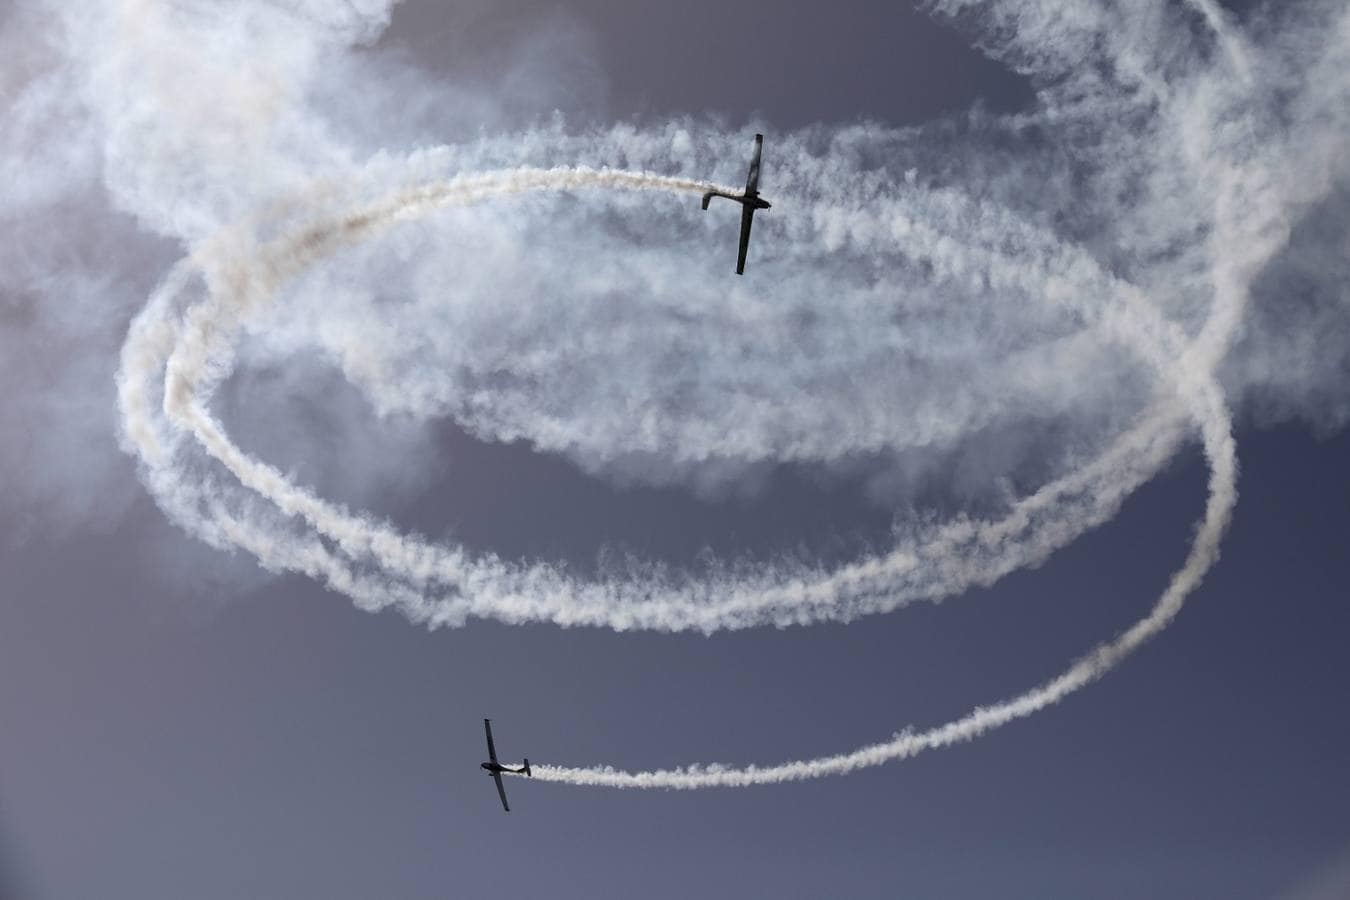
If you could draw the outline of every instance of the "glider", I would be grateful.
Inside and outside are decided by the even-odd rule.
[[[513,768],[501,765],[498,761],[490,723],[490,719],[484,719],[486,738],[490,761],[481,763],[481,768],[487,771],[494,779],[504,810],[510,812],[501,776],[502,772],[517,774],[523,774],[532,777],[529,763],[527,757],[520,768]]]
[[[712,197],[723,197],[743,204],[738,257],[736,273],[743,275],[754,212],[759,209],[768,209],[772,205],[759,197],[758,184],[763,138],[763,134],[755,134],[755,147],[748,175],[745,191],[740,195],[731,194],[714,190],[704,193],[702,199],[702,208],[706,210]]]

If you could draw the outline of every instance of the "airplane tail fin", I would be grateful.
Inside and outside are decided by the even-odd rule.
[[[524,773],[528,777],[532,777],[532,774],[528,758],[525,758],[523,767]]]

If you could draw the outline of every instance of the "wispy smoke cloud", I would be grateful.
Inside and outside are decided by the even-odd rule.
[[[371,610],[394,607],[415,622],[453,626],[473,617],[630,629],[707,630],[845,620],[953,595],[1039,561],[1099,524],[1196,434],[1210,466],[1209,494],[1188,556],[1148,615],[1044,684],[940,726],[831,757],[757,768],[703,767],[651,772],[535,766],[536,777],[582,784],[677,788],[748,785],[844,773],[970,739],[1042,708],[1093,682],[1170,623],[1215,560],[1238,493],[1229,398],[1259,396],[1268,410],[1316,415],[1329,373],[1297,358],[1295,340],[1260,329],[1297,271],[1320,342],[1346,353],[1344,261],[1315,220],[1344,224],[1350,13],[1324,2],[1236,21],[1208,0],[1122,9],[1022,0],[933,3],[1040,87],[1036,109],[1010,118],[980,113],[908,131],[867,124],[777,136],[766,153],[765,189],[775,208],[758,223],[750,275],[727,279],[727,223],[694,205],[708,178],[737,179],[746,141],[689,121],[575,132],[558,125],[446,147],[360,155],[323,79],[351,47],[377,36],[389,10],[252,4],[221,11],[146,3],[113,5],[102,19],[65,22],[66,48],[33,103],[70,104],[106,149],[86,176],[122,214],[188,251],[149,298],[122,347],[117,389],[123,440],[157,503],[174,522],[214,547],[247,550],[268,570],[303,572]],[[652,564],[588,579],[548,563],[505,560],[422,538],[323,497],[244,448],[224,427],[215,402],[241,366],[280,366],[300,357],[331,363],[383,414],[416,423],[449,416],[484,441],[525,440],[597,474],[701,484],[707,473],[782,461],[844,467],[860,457],[932,460],[981,451],[992,487],[975,515],[897,521],[894,546],[833,568],[793,560],[729,561],[696,572]],[[180,92],[161,74],[185,66],[215,92]],[[52,202],[41,185],[6,204]]]

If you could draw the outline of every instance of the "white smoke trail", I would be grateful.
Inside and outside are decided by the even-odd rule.
[[[461,552],[440,553],[428,545],[411,546],[388,529],[346,513],[289,484],[278,471],[246,457],[203,409],[196,394],[212,375],[211,359],[222,340],[217,328],[231,333],[240,316],[275,294],[281,281],[323,253],[379,225],[448,202],[472,202],[491,192],[601,182],[692,191],[704,190],[704,184],[677,184],[636,174],[522,171],[451,182],[435,189],[420,189],[347,216],[328,228],[305,228],[281,243],[279,253],[259,252],[254,269],[231,280],[235,288],[187,311],[175,346],[168,338],[173,328],[149,327],[150,315],[137,324],[139,333],[128,345],[122,384],[128,433],[148,462],[163,455],[143,401],[148,377],[165,372],[164,410],[246,485],[334,540],[348,557],[374,556],[381,570],[400,574],[413,583],[474,579],[481,593],[502,571],[476,571]],[[839,756],[763,769],[718,769],[628,774],[607,770],[577,770],[538,766],[541,778],[591,784],[678,787],[751,784],[838,773],[894,759],[970,737],[1041,708],[1095,679],[1168,622],[1212,561],[1234,497],[1235,460],[1222,396],[1211,378],[1191,388],[1213,471],[1207,515],[1188,561],[1154,611],[1114,643],[1106,645],[1050,683],[999,706],[981,710],[945,727]],[[420,597],[399,584],[371,584],[315,542],[287,542],[279,535],[257,535],[255,529],[218,511],[213,516],[229,541],[245,546],[275,564],[315,574],[361,601],[417,603]],[[1175,337],[1142,306],[1113,323],[1115,331],[1136,336],[1142,356],[1155,366],[1166,367],[1166,353],[1175,352]],[[584,589],[560,580],[553,572],[529,575],[531,589],[552,589],[546,597],[555,600],[565,590],[574,604]],[[855,574],[827,576],[816,588],[824,599],[837,598]],[[673,621],[670,609],[689,602],[668,595],[659,599],[667,626]],[[711,609],[724,622],[741,620],[744,611],[724,606]],[[786,591],[793,601],[811,595],[800,580]],[[758,607],[775,603],[747,595],[743,587],[734,597]],[[612,595],[595,608],[600,612],[614,608]],[[175,277],[162,297],[169,297],[180,285]],[[197,517],[195,527],[214,535]],[[147,312],[161,313],[162,299]],[[650,599],[654,586],[641,586]],[[1149,437],[1157,441],[1158,423]]]
[[[611,391],[574,401],[570,383],[554,390],[532,378],[565,370],[568,357],[513,363],[530,390],[487,390],[426,364],[402,370],[358,328],[327,327],[321,340],[381,408],[453,415],[480,436],[503,440],[527,437],[541,448],[607,464],[630,453],[657,453],[678,466],[718,458],[829,461],[851,454],[948,443],[983,428],[1017,402],[992,388],[940,416],[910,418],[869,400],[851,418],[819,392],[786,406],[803,383],[820,392],[843,358],[851,392],[866,392],[868,359],[896,360],[891,334],[868,320],[909,290],[920,309],[926,285],[941,285],[954,305],[993,296],[1012,298],[1024,322],[1002,346],[973,345],[956,369],[992,356],[1007,364],[981,373],[995,385],[1031,350],[1076,356],[1122,347],[1131,361],[1108,371],[1142,370],[1151,384],[1107,420],[1119,433],[989,521],[959,518],[898,537],[893,548],[832,569],[786,561],[729,567],[701,576],[651,568],[590,580],[543,563],[510,563],[419,538],[320,497],[238,446],[210,410],[213,394],[231,372],[241,336],[273,327],[287,302],[306,303],[300,284],[310,273],[406,224],[514,197],[564,193],[580,202],[579,222],[602,225],[620,190],[694,195],[714,186],[704,181],[610,168],[521,166],[511,155],[565,154],[569,138],[546,134],[521,138],[522,150],[485,146],[482,157],[507,167],[387,188],[389,166],[355,186],[329,181],[199,243],[161,286],[130,330],[117,380],[125,446],[139,458],[147,485],[169,517],[215,547],[246,549],[267,569],[306,573],[370,610],[395,607],[412,621],[454,626],[471,617],[668,630],[712,630],[844,620],[947,597],[1039,561],[1114,514],[1126,497],[1170,459],[1191,428],[1198,430],[1210,471],[1206,507],[1187,557],[1148,616],[1034,689],[926,731],[909,731],[849,753],[767,767],[699,767],[647,772],[535,765],[540,779],[622,787],[688,788],[758,784],[844,773],[969,739],[1044,708],[1096,680],[1171,622],[1215,560],[1236,498],[1237,461],[1227,403],[1216,373],[1242,323],[1252,280],[1285,242],[1293,209],[1309,200],[1277,182],[1289,149],[1263,145],[1251,90],[1254,54],[1208,0],[1194,0],[1241,79],[1235,88],[1216,75],[1177,85],[1150,76],[1128,34],[1118,38],[1119,77],[1149,86],[1146,101],[1082,81],[1046,100],[1045,123],[1095,116],[1112,137],[1092,162],[1106,166],[1137,152],[1145,161],[1099,177],[1101,189],[1158,193],[1142,206],[1192,203],[1191,218],[1167,233],[1151,218],[1075,226],[1104,247],[1072,240],[992,179],[986,197],[882,177],[846,160],[849,148],[812,158],[808,138],[786,140],[765,250],[783,270],[773,302],[861,320],[818,360],[787,360],[766,375],[755,358],[718,357],[695,385],[694,413],[633,427],[647,381],[630,376],[662,351],[663,333],[645,333],[640,320],[614,337],[616,366],[585,371]],[[723,141],[693,142],[682,129],[664,137],[614,133],[585,144],[623,143],[635,160],[671,152],[689,159],[726,149]],[[860,259],[894,262],[890,296],[851,277]],[[1104,26],[1085,12],[1065,48],[1038,47],[1044,59],[1071,59],[1081,35]],[[754,317],[753,301],[721,290],[719,315]],[[1115,135],[1112,117],[1148,120],[1148,135]],[[881,148],[907,139],[867,126],[860,142]],[[630,276],[664,287],[662,262],[649,260]],[[439,331],[424,312],[415,322],[435,352]],[[693,288],[680,314],[712,315]],[[1027,29],[1058,27],[1038,15],[1024,18]],[[761,410],[740,404],[754,394],[770,397]],[[555,256],[544,270],[576,276]],[[711,390],[722,377],[737,390]],[[491,372],[490,354],[474,364]],[[1199,302],[1203,317],[1183,314]]]
[[[247,487],[270,500],[287,516],[297,516],[337,544],[340,554],[321,554],[323,578],[338,589],[359,580],[354,570],[365,559],[397,577],[356,598],[372,609],[395,603],[416,621],[457,622],[467,615],[493,616],[515,621],[544,619],[564,624],[703,630],[839,618],[892,609],[915,596],[942,597],[983,582],[1044,556],[1114,510],[1126,492],[1153,468],[1132,461],[1140,446],[1156,451],[1168,442],[1159,439],[1153,418],[1142,434],[1130,433],[1095,465],[1023,500],[1003,521],[978,525],[961,521],[936,530],[914,544],[828,572],[770,567],[758,575],[672,585],[663,581],[579,582],[546,565],[506,567],[493,560],[474,560],[458,549],[436,547],[345,511],[291,484],[278,470],[251,458],[233,443],[205,409],[201,395],[221,373],[213,364],[244,315],[276,295],[280,283],[318,256],[392,221],[426,212],[443,203],[473,203],[490,194],[594,185],[700,192],[709,185],[633,173],[518,170],[401,192],[322,227],[305,226],[270,249],[245,248],[247,255],[217,265],[237,265],[225,279],[231,287],[186,310],[175,344],[162,341],[169,331],[148,324],[163,313],[160,302],[148,309],[143,333],[127,343],[121,386],[129,437],[147,463],[163,457],[148,418],[155,375],[163,372],[163,411]],[[1180,346],[1180,336],[1128,291],[1124,296],[1139,304],[1133,313],[1103,315],[1102,327],[1138,348],[1152,367],[1167,367]],[[274,535],[258,543],[264,565],[313,572],[315,548]],[[1067,518],[1052,502],[1073,493],[1090,497],[1082,514]],[[194,518],[185,503],[165,498],[185,523]],[[1089,291],[1058,291],[1060,302],[1072,305]],[[970,561],[962,557],[972,549],[991,551]],[[173,480],[172,468],[159,471],[165,484]],[[911,226],[910,242],[926,240]],[[438,584],[450,591],[427,598]],[[1108,472],[1114,491],[1099,483]]]

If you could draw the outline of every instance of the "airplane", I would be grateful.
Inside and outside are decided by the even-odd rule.
[[[486,738],[490,761],[481,763],[481,768],[487,771],[494,779],[504,810],[510,812],[501,776],[502,772],[517,774],[523,774],[533,777],[527,757],[522,767],[516,769],[501,765],[498,761],[489,719],[484,719]]]
[[[768,209],[772,205],[760,197],[757,191],[763,138],[763,134],[755,134],[755,147],[748,175],[745,191],[740,195],[731,194],[714,190],[704,193],[702,199],[702,209],[707,210],[710,200],[714,197],[723,197],[741,203],[743,208],[742,212],[740,238],[736,274],[743,274],[754,212],[759,209]]]

